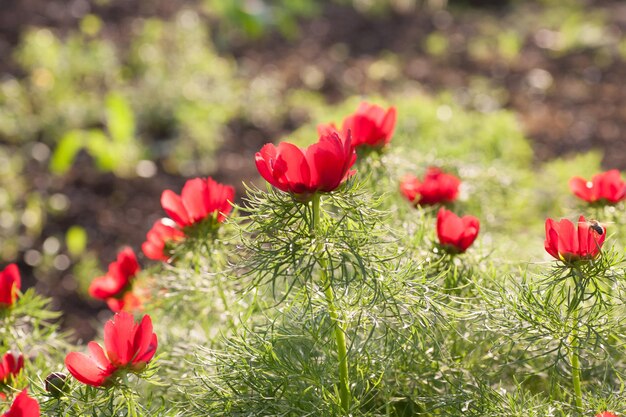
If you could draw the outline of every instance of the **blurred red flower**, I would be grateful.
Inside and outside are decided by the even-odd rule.
[[[450,211],[442,207],[437,214],[437,233],[439,241],[444,249],[451,253],[464,253],[475,240],[479,232],[480,226],[480,222],[476,217],[468,215],[461,217]]]
[[[417,205],[432,205],[440,203],[445,203],[454,201],[457,197],[461,181],[454,175],[445,173],[438,168],[430,167],[427,171],[422,182],[413,175],[407,175],[401,180],[400,187],[400,191],[406,199]]]
[[[210,177],[206,179],[197,178],[189,180],[185,183],[180,196],[170,190],[166,190],[162,193],[161,200],[161,205],[170,218],[181,228],[187,227],[204,220],[210,216],[215,216],[216,222],[222,222],[227,214],[232,210],[232,203],[234,199],[234,188],[217,182]]]
[[[4,270],[0,271],[0,308],[6,308],[13,305],[17,298],[17,293],[21,286],[21,279],[17,264],[9,264]]]
[[[170,257],[167,250],[167,245],[184,239],[185,235],[181,230],[177,228],[174,222],[167,218],[163,218],[155,222],[146,236],[146,240],[142,245],[142,251],[149,259],[158,260],[166,262]]]
[[[97,343],[92,341],[88,345],[89,355],[77,352],[71,352],[66,356],[65,363],[68,370],[76,379],[82,383],[98,387],[108,385],[118,371],[141,372],[153,357],[157,348],[157,336],[153,332],[153,326],[149,315],[144,316],[139,324],[135,323],[133,316],[126,312],[119,312],[104,325],[104,349]]]
[[[94,279],[89,288],[89,293],[92,297],[106,301],[112,311],[130,310],[142,305],[132,292],[132,284],[135,277],[141,271],[134,252],[131,248],[127,247],[118,253],[117,260],[109,264],[108,271],[106,275]]]
[[[255,156],[256,165],[261,176],[273,186],[285,192],[295,194],[300,200],[307,200],[317,192],[330,192],[336,189],[344,181],[356,171],[349,171],[356,159],[356,154],[351,145],[350,136],[343,138],[335,131],[321,135],[318,142],[305,149],[300,148],[288,142],[282,142],[277,146],[267,143]]]
[[[351,134],[353,147],[358,147],[363,145],[367,145],[373,147],[381,147],[389,143],[392,137],[396,122],[397,112],[395,107],[391,107],[386,110],[378,105],[362,102],[357,109],[355,113],[345,118],[342,125],[341,133],[345,137]],[[338,130],[334,123],[328,124],[321,124],[317,127],[320,135],[331,133]]]
[[[7,353],[3,355],[2,360],[0,363],[0,384],[7,383],[9,379],[13,376],[17,376],[23,367],[24,363],[23,355],[19,354],[19,355],[11,352],[7,352]]]
[[[605,412],[598,413],[595,417],[617,417],[617,415],[607,411],[603,411]]]
[[[614,204],[626,199],[626,184],[621,177],[620,171],[614,169],[595,175],[588,181],[580,177],[573,177],[569,182],[570,189],[577,197],[587,202],[592,203],[600,202],[606,204]]]
[[[605,239],[606,234],[604,228],[596,223],[587,222],[583,216],[580,216],[577,227],[569,219],[562,219],[558,222],[550,218],[546,220],[545,227],[546,235],[545,244],[545,248],[548,253],[558,260],[569,262],[579,260],[587,260],[595,258],[600,252]]]
[[[40,408],[38,402],[34,399],[28,396],[27,389],[24,389],[15,399],[12,404],[9,410],[2,415],[2,417],[40,417]]]

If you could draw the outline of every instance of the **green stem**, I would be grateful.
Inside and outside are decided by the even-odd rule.
[[[572,383],[574,394],[575,404],[578,412],[582,414],[583,405],[581,383],[581,372],[578,341],[579,311],[579,306],[575,306],[572,312],[572,329],[570,339],[570,348],[571,350],[570,359],[572,371]]]
[[[223,285],[222,280],[220,275],[216,275],[216,285],[218,292],[219,297],[223,304],[224,312],[226,314],[228,322],[231,328],[231,329],[235,329],[235,324],[234,320],[230,311],[229,304]],[[206,240],[203,244],[205,249],[207,258],[211,258],[211,248]]]
[[[574,400],[578,413],[582,413],[583,409],[583,395],[581,386],[580,367],[580,360],[578,344],[578,326],[579,310],[580,306],[576,305],[572,310],[572,332],[570,336],[570,347],[571,351],[570,356],[570,363],[572,367],[572,386],[574,390]],[[583,276],[581,270],[577,268],[578,275],[581,280]],[[576,273],[572,270],[572,275],[576,280]]]
[[[320,259],[321,274],[320,278],[322,287],[324,291],[328,307],[330,319],[333,327],[336,344],[337,355],[339,364],[339,385],[341,405],[344,412],[348,412],[350,407],[351,399],[351,394],[349,386],[349,371],[345,330],[340,319],[339,314],[334,302],[334,295],[331,283],[326,272],[326,262]],[[320,227],[320,194],[315,194],[312,201],[313,219],[311,230],[313,233]]]

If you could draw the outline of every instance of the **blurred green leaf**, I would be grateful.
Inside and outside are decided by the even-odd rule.
[[[113,141],[119,143],[128,143],[132,142],[135,132],[135,121],[133,112],[127,100],[120,94],[116,92],[112,92],[107,96],[106,100],[107,124],[108,130]]]
[[[119,155],[117,153],[118,148],[112,144],[110,139],[99,129],[94,129],[86,132],[86,147],[91,156],[95,159],[96,164],[99,169],[105,171],[114,171],[118,163],[118,159]]]
[[[77,154],[85,145],[84,136],[84,132],[79,130],[71,130],[64,135],[60,140],[51,158],[49,167],[52,172],[56,174],[64,174],[69,170]]]
[[[66,234],[66,245],[70,254],[76,257],[81,255],[85,251],[87,244],[88,237],[85,229],[76,225],[69,228]]]

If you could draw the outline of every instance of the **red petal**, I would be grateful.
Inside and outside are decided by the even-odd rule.
[[[463,233],[459,242],[459,246],[462,252],[464,252],[472,245],[476,238],[479,232],[480,228],[480,224],[479,219],[473,216],[467,215],[462,217],[462,221],[464,229]]]
[[[209,213],[219,213],[217,219],[221,222],[224,218],[232,209],[232,203],[234,199],[234,188],[217,182],[210,177],[206,181],[208,189],[206,202]]]
[[[191,224],[189,217],[180,197],[171,190],[166,190],[162,193],[161,200],[161,204],[164,210],[168,215],[172,219],[181,227],[187,226]]]
[[[297,146],[287,142],[281,142],[278,147],[278,155],[274,167],[273,175],[278,183],[286,187],[290,192],[298,194],[308,192],[314,192],[315,188],[313,184],[311,172],[308,162],[302,150]]]
[[[594,202],[596,199],[593,193],[593,188],[589,186],[589,183],[581,177],[572,177],[569,182],[569,186],[571,190],[576,196],[585,201],[590,202]]]
[[[546,251],[555,258],[560,260],[558,249],[558,233],[556,229],[559,225],[552,219],[547,219],[545,223],[546,239],[544,245]]]
[[[558,233],[558,252],[560,256],[565,257],[569,255],[578,255],[578,247],[579,249],[577,230],[573,223],[567,219],[563,219],[558,222],[558,228],[556,229]]]
[[[0,271],[0,308],[4,305],[12,305],[16,299],[16,293],[21,287],[21,279],[19,270],[16,264],[10,264],[2,271]]]
[[[133,316],[127,312],[119,312],[110,320],[105,324],[104,331],[104,342],[108,358],[113,365],[117,367],[122,367],[130,363],[134,355],[133,347],[134,337],[136,327]]]
[[[2,417],[40,417],[40,407],[38,403],[35,399],[28,396],[27,389],[24,389],[15,399],[9,410]]]
[[[94,386],[102,386],[113,373],[114,369],[113,367],[102,368],[93,358],[78,352],[71,352],[66,356],[65,363],[68,370],[79,382]]]
[[[388,108],[388,110],[383,120],[380,128],[386,140],[386,143],[389,143],[394,131],[397,118],[397,111],[395,107]]]
[[[400,192],[405,198],[411,202],[415,202],[418,195],[418,191],[421,185],[420,181],[415,175],[407,174],[401,179],[400,184]]]
[[[461,250],[460,243],[459,244],[464,228],[462,220],[454,213],[443,208],[442,207],[438,213],[437,222],[437,229],[439,241],[443,245],[451,245],[455,246]]]
[[[283,191],[288,192],[288,189],[283,187],[275,178],[273,174],[273,168],[277,155],[277,148],[272,144],[268,143],[262,147],[260,151],[255,154],[255,162],[260,175],[269,183],[273,186]]]
[[[207,217],[211,211],[207,201],[209,196],[209,189],[206,181],[200,178],[195,178],[186,182],[182,190],[181,195],[182,202],[189,217],[189,221],[193,223],[200,221]]]
[[[149,315],[144,315],[144,316],[135,333],[133,342],[134,356],[131,363],[135,364],[139,361],[144,357],[146,352],[150,351],[150,346],[154,335],[153,330],[151,319]]]
[[[345,174],[344,168],[346,164],[344,146],[337,132],[320,137],[318,142],[308,147],[306,153],[306,157],[309,162],[311,169],[312,184],[315,188],[325,192],[329,192],[335,190],[341,183]]]

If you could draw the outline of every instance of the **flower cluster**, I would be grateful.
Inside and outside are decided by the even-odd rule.
[[[320,194],[334,192],[357,171],[353,169],[357,158],[356,148],[363,146],[382,148],[390,143],[396,123],[396,109],[361,103],[355,113],[345,118],[339,130],[334,124],[320,125],[318,141],[304,149],[288,142],[264,145],[254,156],[259,174],[273,187],[294,197],[286,204],[308,204],[319,210]],[[87,346],[88,353],[70,352],[65,358],[65,364],[70,374],[81,383],[95,387],[108,387],[116,384],[118,378],[129,373],[141,373],[154,358],[159,343],[149,315],[143,315],[138,323],[130,312],[140,308],[142,303],[134,291],[141,269],[134,251],[128,247],[119,252],[115,261],[110,263],[106,274],[94,279],[88,289],[91,296],[105,301],[116,314],[105,324],[103,345],[92,340]],[[231,212],[235,188],[217,182],[209,177],[187,180],[180,195],[171,190],[164,190],[160,202],[168,217],[154,223],[142,246],[143,253],[151,260],[169,261],[172,257],[173,247],[199,236],[205,237],[222,223]],[[599,257],[606,237],[605,226],[581,216],[576,224],[564,218],[558,221],[548,218],[545,223],[545,250],[556,259],[572,269],[578,266],[577,262],[589,262]],[[400,193],[415,206],[448,205],[457,199],[461,182],[459,178],[436,167],[428,167],[422,179],[407,174],[400,182]],[[465,253],[476,240],[481,228],[479,219],[471,215],[460,216],[445,207],[439,207],[436,218],[436,234],[439,248],[447,254],[454,255]],[[594,176],[590,182],[575,176],[569,183],[575,195],[589,203],[614,204],[626,199],[626,185],[616,169]],[[11,313],[10,307],[16,302],[21,286],[19,270],[14,263],[0,271],[0,308]],[[1,417],[39,417],[39,405],[25,389],[16,395],[10,408]],[[24,355],[8,352],[2,356],[0,364],[0,386],[8,385],[24,368]],[[617,417],[612,412],[604,411],[595,417]],[[52,380],[59,379],[58,374],[51,374]]]

